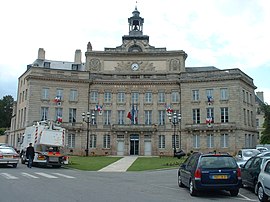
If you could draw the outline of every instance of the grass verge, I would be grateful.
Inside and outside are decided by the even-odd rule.
[[[187,157],[183,157],[180,159],[175,158],[171,157],[138,157],[136,161],[131,165],[127,171],[138,171],[153,170],[160,169],[173,168],[177,168],[186,158]]]
[[[81,170],[90,171],[95,171],[99,170],[104,167],[122,158],[123,157],[110,157],[104,156],[90,157],[72,156],[70,156],[69,159],[69,165],[65,166],[68,168],[73,168]]]

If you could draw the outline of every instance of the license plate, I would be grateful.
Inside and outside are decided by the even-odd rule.
[[[13,158],[13,156],[3,156],[3,158],[7,159],[8,158]]]
[[[58,157],[49,157],[49,161],[54,162],[58,162]]]
[[[228,176],[226,175],[213,175],[213,179],[228,179]]]

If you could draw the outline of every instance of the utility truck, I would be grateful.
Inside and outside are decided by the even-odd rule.
[[[61,127],[56,125],[50,121],[41,121],[43,122],[38,122],[32,126],[26,127],[24,135],[22,136],[20,149],[21,163],[25,164],[28,160],[26,156],[26,150],[31,142],[35,151],[35,155],[33,161],[33,165],[39,165],[56,167],[60,167],[64,164],[68,164],[68,157],[63,153],[65,142],[65,129]]]

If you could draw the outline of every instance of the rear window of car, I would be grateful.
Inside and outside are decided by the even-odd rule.
[[[206,169],[231,169],[238,168],[238,166],[236,162],[233,157],[229,156],[202,156],[200,162],[200,167]]]
[[[243,152],[243,156],[247,157],[251,157],[256,155],[260,153],[260,151],[258,150],[244,150]]]
[[[15,152],[13,148],[1,148],[0,151],[0,153],[4,153],[2,154],[9,153],[14,153]]]

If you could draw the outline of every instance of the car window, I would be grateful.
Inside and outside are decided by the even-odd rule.
[[[268,161],[266,166],[265,167],[265,172],[269,174],[270,174],[270,161]]]
[[[247,157],[251,157],[256,155],[260,153],[260,151],[258,150],[244,150],[243,152],[243,156]]]
[[[207,169],[226,168],[236,168],[238,167],[236,162],[233,157],[229,156],[203,156],[201,159],[200,163],[200,167],[203,168]]]
[[[196,162],[197,157],[196,159],[197,155],[193,155],[190,159],[187,165],[187,169],[192,169]]]
[[[249,159],[246,163],[244,167],[246,169],[250,168],[254,159],[255,158],[250,158],[252,159]]]
[[[255,158],[254,163],[253,161],[252,168],[255,169],[260,169],[260,167],[262,160],[261,158]]]
[[[0,151],[0,153],[13,153],[16,151],[12,148],[1,148]]]

